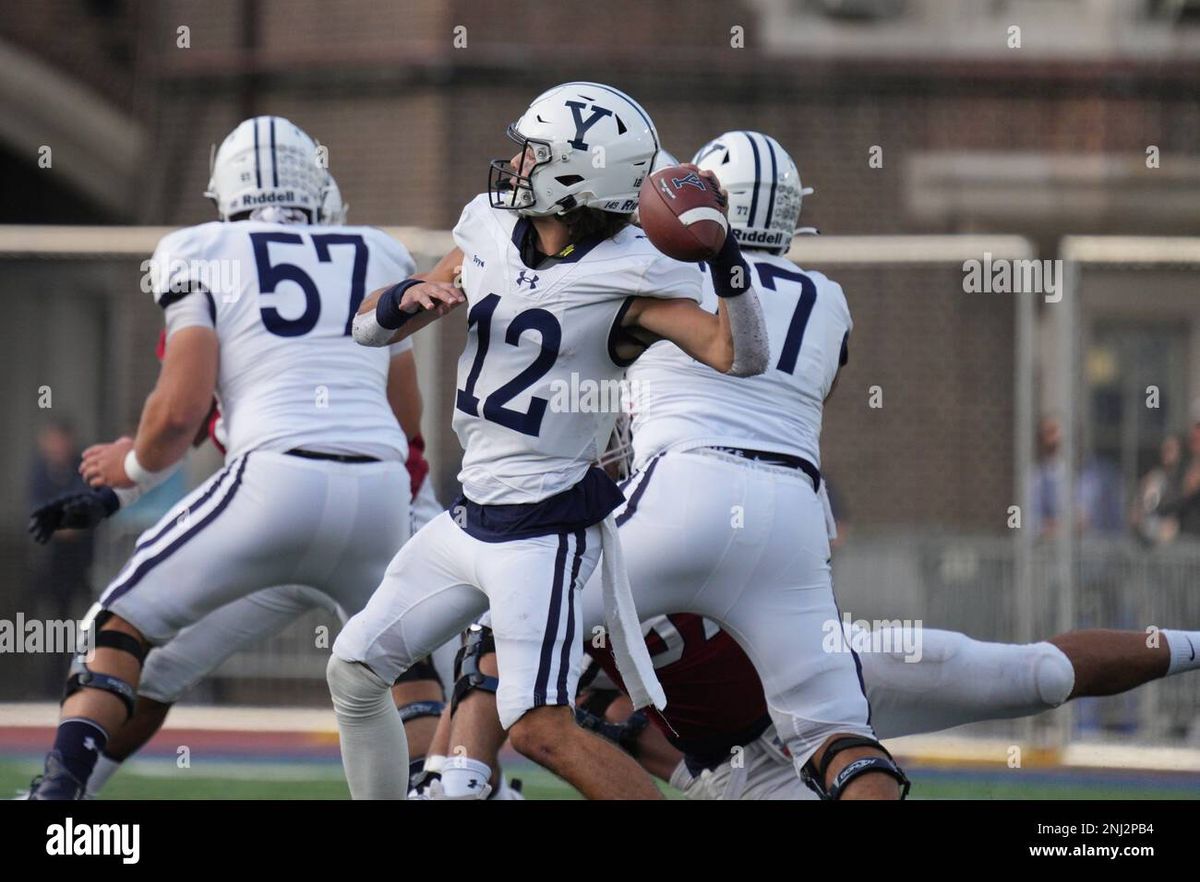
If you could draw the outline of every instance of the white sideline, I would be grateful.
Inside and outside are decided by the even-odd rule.
[[[179,705],[172,710],[163,728],[220,731],[311,732],[337,734],[336,722],[332,708],[225,707]],[[59,706],[53,703],[0,703],[0,728],[54,727],[58,722]]]

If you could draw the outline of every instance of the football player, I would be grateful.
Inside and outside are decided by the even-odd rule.
[[[830,648],[826,623],[840,620],[831,584],[825,500],[819,468],[819,440],[823,406],[848,355],[850,315],[841,288],[821,274],[802,270],[782,257],[791,245],[805,189],[793,162],[775,140],[757,132],[730,132],[707,144],[694,158],[701,170],[717,170],[728,193],[731,233],[744,244],[753,286],[760,292],[769,337],[770,365],[765,374],[733,383],[674,348],[655,343],[627,372],[632,387],[639,390],[632,419],[633,474],[625,486],[627,501],[617,514],[625,560],[639,610],[647,616],[684,610],[718,621],[751,659],[765,690],[771,717],[800,777],[828,798],[898,798],[909,785],[874,733],[857,657],[838,629]],[[603,633],[599,590],[590,585],[582,595],[584,634]],[[702,305],[711,309],[717,298],[707,278]],[[498,688],[504,689],[503,663]]]
[[[615,414],[549,406],[556,388],[576,380],[615,382],[648,344],[675,346],[715,374],[754,375],[766,368],[762,314],[733,235],[709,266],[717,303],[711,311],[699,307],[701,269],[665,258],[628,221],[659,148],[657,132],[643,108],[621,91],[601,84],[574,81],[543,92],[508,132],[519,148],[510,161],[493,161],[488,193],[469,202],[453,232],[457,247],[430,273],[372,294],[355,319],[354,338],[368,345],[385,345],[410,334],[467,301],[469,340],[459,363],[454,427],[466,451],[460,476],[465,495],[400,550],[366,609],[351,618],[335,643],[328,671],[349,787],[354,798],[405,798],[408,764],[403,730],[387,706],[387,689],[396,676],[490,608],[502,681],[496,697],[500,722],[518,750],[567,780],[589,798],[659,798],[650,778],[625,754],[576,726],[571,709],[581,662],[579,592],[605,551],[602,604],[625,680],[637,705],[663,702],[638,628],[612,514],[625,500],[616,485],[594,463],[611,431]],[[491,770],[467,755],[443,772],[442,785],[449,796],[469,795],[485,785]]]
[[[699,169],[717,172],[728,192],[730,224],[743,249],[765,313],[770,352],[768,371],[735,385],[668,347],[654,345],[630,369],[628,378],[638,393],[632,416],[633,475],[626,487],[627,503],[618,513],[625,557],[637,603],[644,617],[687,610],[716,621],[737,641],[759,674],[773,721],[799,775],[828,798],[898,798],[908,789],[903,773],[878,743],[854,652],[837,631],[831,647],[825,624],[839,619],[832,587],[819,451],[823,407],[848,356],[852,323],[841,287],[821,273],[802,269],[786,259],[806,193],[793,161],[775,139],[758,132],[733,131],[708,142],[693,158]],[[597,591],[583,593],[585,634],[601,624]],[[715,296],[707,279],[703,305],[711,308]]]
[[[78,659],[67,681],[60,726],[31,799],[79,799],[110,736],[132,716],[145,654],[213,611],[260,589],[291,584],[310,586],[347,611],[360,610],[410,529],[407,441],[388,402],[387,380],[393,356],[409,347],[371,351],[352,342],[351,321],[366,292],[414,269],[407,251],[380,230],[367,227],[316,228],[329,181],[314,140],[282,117],[257,117],[242,122],[217,150],[209,190],[222,220],[177,231],[161,240],[151,263],[150,291],[164,312],[168,344],[157,385],[146,402],[136,438],[91,447],[80,470],[95,490],[90,509],[110,513],[161,481],[176,467],[208,417],[215,394],[228,440],[225,466],[142,535],[129,561],[100,598],[92,660]]]
[[[1120,694],[1143,684],[1200,667],[1190,648],[1200,642],[1200,632],[1087,630],[1068,632],[1030,645],[979,641],[957,632],[923,628],[921,657],[907,656],[898,633],[848,633],[850,644],[884,648],[859,654],[874,727],[882,739],[934,732],[969,723],[1032,716],[1078,698]],[[816,795],[793,774],[792,759],[774,729],[755,669],[734,640],[715,623],[691,614],[676,614],[647,621],[643,627],[669,702],[664,718],[636,713],[619,691],[619,676],[607,650],[590,652],[602,672],[591,678],[578,703],[586,725],[626,747],[651,772],[696,799],[816,799]]]
[[[141,678],[133,717],[112,736],[87,782],[86,798],[95,798],[125,760],[142,748],[162,727],[173,703],[233,654],[271,637],[312,609],[322,608],[343,623],[347,614],[325,593],[297,584],[265,589],[226,605],[182,630],[172,641],[149,652]],[[419,431],[422,405],[412,349],[398,345],[388,369],[388,396],[397,419],[408,440],[407,468],[411,485],[410,519],[413,533],[442,511],[427,479],[430,464],[424,459],[425,442]],[[447,679],[455,647],[447,646],[411,669],[393,687],[392,693],[417,763],[422,759],[435,730],[445,697],[442,684]],[[45,541],[51,529],[66,529],[62,516],[64,509],[89,502],[76,494],[55,501],[34,513],[31,529],[39,541]],[[331,173],[317,214],[322,226],[345,226],[348,211]],[[210,440],[222,454],[226,453],[224,425],[215,399],[207,422],[193,443],[197,447]],[[161,331],[156,353],[160,363],[165,356],[166,330]]]

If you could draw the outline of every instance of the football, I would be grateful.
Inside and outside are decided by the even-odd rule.
[[[643,182],[639,194],[639,215],[643,230],[657,249],[676,260],[694,262],[711,259],[722,248],[728,229],[727,219],[721,208],[719,195],[710,182],[693,169],[680,165],[674,165],[655,171]]]

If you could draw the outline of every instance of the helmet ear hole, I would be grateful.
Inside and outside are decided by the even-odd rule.
[[[572,186],[581,182],[584,180],[583,176],[576,174],[570,174],[568,175],[555,176],[555,180],[564,186]]]

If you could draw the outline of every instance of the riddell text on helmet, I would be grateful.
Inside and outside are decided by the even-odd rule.
[[[243,194],[241,198],[241,204],[244,206],[253,206],[283,202],[294,203],[298,201],[296,194],[293,190],[288,190],[281,193],[274,192],[255,195],[249,194]],[[300,201],[308,202],[307,196]]]
[[[792,239],[790,235],[780,231],[769,232],[765,231],[749,231],[737,227],[733,227],[734,236],[740,244],[751,244],[775,246],[782,246]]]

